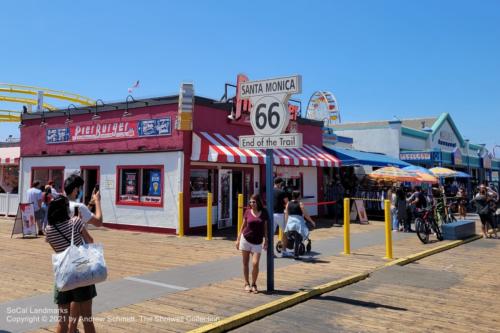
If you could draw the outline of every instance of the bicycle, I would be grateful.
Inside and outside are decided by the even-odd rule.
[[[448,223],[456,222],[457,220],[453,213],[454,208],[458,205],[457,204],[456,202],[450,202],[446,207],[446,212],[443,219],[443,223],[447,224]]]
[[[429,241],[429,236],[433,231],[440,242],[443,240],[443,236],[439,226],[436,222],[434,218],[434,207],[430,207],[417,212],[418,216],[415,219],[415,230],[420,241],[426,245]]]

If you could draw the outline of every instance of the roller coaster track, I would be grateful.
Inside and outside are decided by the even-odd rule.
[[[26,104],[36,105],[37,104],[37,100],[34,99],[24,98],[15,97],[5,96],[0,95],[0,101],[4,101],[11,102]],[[49,110],[49,111],[57,109],[53,106],[49,104],[45,103],[43,103],[43,107]]]
[[[0,122],[19,122],[20,120],[20,118],[21,112],[17,111],[5,110],[1,110],[0,108]]]
[[[87,97],[81,95],[58,90],[43,88],[39,87],[4,83],[0,83],[0,92],[11,94],[19,94],[37,96],[39,91],[43,91],[43,96],[71,102],[86,106],[94,105],[95,101]],[[37,105],[37,99],[35,98],[7,96],[5,95],[0,95],[0,101],[34,105]],[[21,113],[17,111],[7,110],[0,110],[0,122],[19,122]],[[43,103],[43,108],[50,111],[54,110],[57,108],[47,103]]]

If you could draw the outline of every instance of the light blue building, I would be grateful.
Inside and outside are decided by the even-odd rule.
[[[364,122],[339,124],[333,126],[336,135],[353,138],[352,148],[356,150],[380,153],[402,160],[409,163],[423,166],[428,168],[436,166],[441,166],[468,173],[472,176],[470,185],[474,186],[484,181],[493,182],[498,188],[499,182],[500,160],[494,158],[484,145],[473,143],[463,138],[450,114],[444,113],[437,117],[397,120]]]

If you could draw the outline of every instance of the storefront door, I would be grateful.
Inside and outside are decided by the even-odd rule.
[[[219,195],[218,210],[218,228],[226,228],[232,226],[232,174],[231,170],[225,169],[220,169],[219,172],[218,191]]]
[[[90,167],[81,167],[81,174],[84,181],[83,198],[83,202],[87,205],[91,199],[92,195],[92,193],[97,184],[99,184],[99,167],[97,166],[94,166]]]

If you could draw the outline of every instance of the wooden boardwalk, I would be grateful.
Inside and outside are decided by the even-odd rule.
[[[500,273],[500,265],[497,259],[500,254],[500,241],[495,239],[481,239],[426,258],[403,267],[387,268],[358,283],[321,296],[249,324],[236,330],[236,332],[286,332],[290,331],[311,332],[325,331],[338,332],[484,332],[500,332],[500,320],[497,314],[500,303],[498,288],[498,277]]]
[[[212,241],[207,241],[203,236],[190,236],[181,238],[171,235],[116,230],[105,228],[94,228],[90,232],[96,242],[103,243],[108,270],[108,280],[115,280],[157,271],[221,259],[239,255],[234,246],[234,238],[220,237],[214,237]],[[53,276],[51,262],[52,249],[45,241],[44,237],[23,239],[18,234],[11,238],[13,218],[0,218],[0,275],[2,279],[0,286],[0,303],[24,297],[51,292],[53,288]],[[320,228],[312,232],[315,240],[324,239],[342,235],[342,228],[335,227],[331,228]],[[353,224],[351,229],[353,233],[363,232],[380,229],[383,224],[378,223],[370,225]]]
[[[275,269],[275,285],[277,292],[271,295],[263,293],[256,295],[243,292],[242,277],[206,285],[104,312],[95,315],[95,324],[98,332],[183,332],[241,312],[303,289],[380,267],[386,263],[384,244],[357,249],[349,256],[339,254]],[[231,257],[240,255],[234,248],[234,241],[220,238],[208,242],[202,237],[192,237],[178,238],[174,236],[101,229],[90,231],[95,240],[105,244],[105,254],[109,269],[109,280],[116,280],[124,277]],[[0,287],[0,302],[52,291],[53,279],[50,264],[51,249],[43,239],[10,239],[11,221],[0,221],[0,258],[3,281]],[[394,242],[394,259],[399,258],[441,245],[445,242],[422,245],[416,236]],[[316,240],[330,238],[342,235],[342,228],[334,227],[314,230],[311,237]],[[353,233],[383,230],[383,223],[376,222],[369,225],[352,224],[351,229]],[[481,275],[480,270],[486,265],[461,263],[465,270],[477,270],[476,274]],[[262,290],[266,287],[265,273],[259,276],[259,285]],[[336,322],[336,325],[348,325],[353,318],[347,316],[344,322]],[[55,327],[51,326],[34,332],[53,332]],[[398,297],[405,298],[404,290],[400,288]],[[482,251],[478,251],[477,256],[486,255]],[[94,302],[100,302],[99,295]],[[370,300],[371,295],[367,295],[366,300]],[[493,283],[491,276],[487,281]]]
[[[96,328],[100,332],[184,332],[215,320],[233,315],[263,304],[305,288],[309,288],[320,284],[377,268],[385,264],[387,260],[382,259],[385,253],[385,245],[379,245],[359,249],[349,256],[337,255],[310,262],[303,262],[275,270],[275,284],[277,291],[274,295],[267,295],[263,293],[256,295],[243,292],[243,285],[241,277],[176,293],[102,313],[96,314]],[[422,245],[416,236],[394,243],[394,258],[410,255],[446,243],[444,242]],[[260,275],[259,284],[263,290],[266,285],[265,274]],[[53,327],[35,331],[38,332],[53,331]],[[369,226],[376,229],[381,228],[382,223]],[[258,331],[262,331],[264,327],[259,327]],[[355,320],[347,317],[346,321]],[[398,296],[405,298],[404,294]]]

